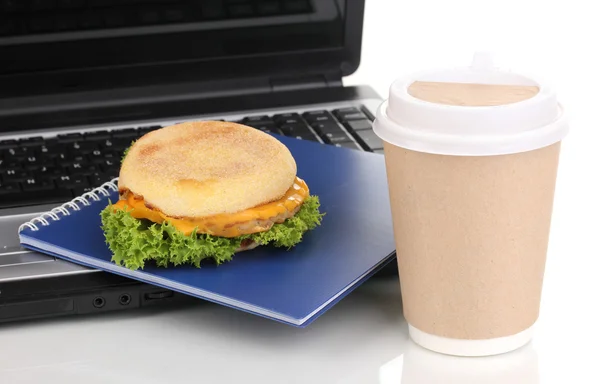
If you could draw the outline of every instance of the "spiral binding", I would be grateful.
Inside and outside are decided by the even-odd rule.
[[[74,199],[36,217],[31,220],[20,225],[17,232],[21,232],[26,226],[33,231],[39,231],[39,226],[35,224],[38,222],[43,226],[47,226],[51,223],[45,218],[48,217],[54,221],[60,221],[59,213],[62,213],[63,217],[72,214],[67,208],[70,208],[75,211],[79,211],[81,208],[77,203],[83,204],[84,206],[88,206],[91,204],[89,200],[99,201],[100,199],[99,194],[105,197],[111,194],[106,190],[118,191],[117,182],[119,178],[115,178],[110,181],[105,183],[89,192],[87,192],[82,195],[75,198]]]

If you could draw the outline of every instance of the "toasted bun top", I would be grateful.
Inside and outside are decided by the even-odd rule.
[[[129,150],[122,164],[119,179],[119,188],[121,192],[129,191],[143,198],[147,206],[161,211],[167,215],[175,217],[201,217],[224,213],[233,213],[258,206],[281,198],[294,182],[297,170],[295,161],[287,147],[271,136],[256,129],[235,123],[210,121],[206,122],[190,122],[167,127],[148,133],[135,142]]]

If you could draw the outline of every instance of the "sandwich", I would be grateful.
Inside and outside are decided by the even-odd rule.
[[[231,122],[206,121],[184,123],[166,127],[147,133],[132,144],[123,156],[118,180],[119,200],[108,204],[101,212],[101,224],[107,244],[112,253],[112,261],[130,269],[143,269],[147,262],[162,267],[190,264],[199,268],[204,260],[211,260],[218,265],[231,260],[234,255],[261,246],[269,246],[291,248],[301,242],[305,233],[319,226],[323,217],[318,197],[311,194],[307,183],[297,175],[297,165],[289,149],[275,137],[254,128]]]

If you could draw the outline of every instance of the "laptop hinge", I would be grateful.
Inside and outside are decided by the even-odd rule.
[[[317,75],[313,76],[291,77],[270,79],[271,92],[289,91],[309,89],[333,87],[339,87],[343,86],[341,78],[333,77],[322,75]]]

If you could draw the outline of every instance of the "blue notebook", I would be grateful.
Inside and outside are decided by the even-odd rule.
[[[382,155],[335,147],[307,141],[275,136],[290,149],[297,163],[299,177],[306,181],[312,193],[318,195],[321,203],[321,211],[326,213],[320,226],[306,233],[302,242],[292,249],[263,246],[235,255],[232,261],[219,265],[205,265],[200,268],[185,266],[164,268],[147,265],[143,270],[130,270],[111,262],[111,252],[105,242],[99,215],[110,199],[113,203],[118,200],[115,180],[22,225],[19,230],[21,246],[79,264],[117,274],[302,328],[309,324],[395,257],[395,248],[384,161]]]

